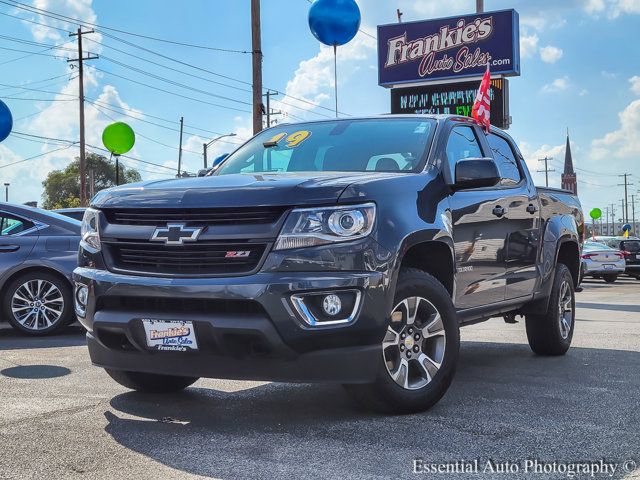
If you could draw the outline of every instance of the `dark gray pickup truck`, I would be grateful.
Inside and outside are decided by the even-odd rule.
[[[508,323],[523,314],[532,351],[544,355],[562,355],[569,349],[574,327],[574,289],[578,282],[583,218],[578,200],[566,191],[536,188],[515,143],[501,130],[487,134],[470,118],[426,115],[342,119],[277,126],[262,132],[233,152],[214,173],[206,177],[141,183],[102,191],[94,199],[84,218],[78,268],[74,272],[76,313],[86,329],[91,360],[119,383],[135,390],[165,392],[183,389],[202,377],[300,382],[339,382],[366,406],[390,413],[426,410],[440,399],[452,381],[458,358],[460,326],[502,315]]]

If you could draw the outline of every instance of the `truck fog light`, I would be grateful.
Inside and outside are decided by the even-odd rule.
[[[324,297],[322,305],[324,311],[327,315],[334,316],[339,314],[342,308],[342,303],[339,297],[335,294],[331,294]]]
[[[87,303],[88,299],[88,286],[80,284],[76,284],[75,295],[75,306],[76,314],[83,317],[85,316]]]

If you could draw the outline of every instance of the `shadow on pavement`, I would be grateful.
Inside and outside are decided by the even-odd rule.
[[[86,344],[84,328],[78,324],[74,324],[66,327],[60,331],[51,335],[36,337],[26,335],[16,330],[5,324],[0,327],[0,351],[6,350],[23,349],[52,348],[60,347],[79,346]]]
[[[70,374],[71,370],[65,367],[50,365],[26,365],[24,366],[19,366],[7,368],[0,371],[0,375],[13,378],[24,379],[44,379],[60,377]]]
[[[404,416],[384,416],[359,411],[339,386],[271,384],[231,393],[202,388],[191,388],[182,393],[165,396],[124,393],[113,398],[110,403],[112,410],[105,412],[107,433],[123,446],[168,466],[191,474],[221,478],[274,478],[327,477],[329,472],[337,478],[362,477],[376,478],[410,476],[413,458],[423,458],[432,461],[454,461],[458,459],[513,461],[535,458],[546,460],[625,459],[638,457],[640,441],[640,412],[637,394],[640,388],[640,352],[575,348],[563,357],[535,357],[526,345],[471,342],[463,342],[459,369],[452,387],[439,404],[427,413]]]
[[[576,308],[581,309],[589,309],[606,310],[613,311],[636,312],[640,312],[640,305],[629,305],[605,303],[578,302],[576,303]]]

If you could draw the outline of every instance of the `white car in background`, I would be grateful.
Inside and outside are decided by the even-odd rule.
[[[608,283],[612,283],[616,281],[619,275],[625,272],[626,264],[624,254],[620,251],[598,242],[592,241],[584,241],[583,250],[581,257],[582,261],[582,272],[583,276],[590,276],[594,278],[601,278]]]

